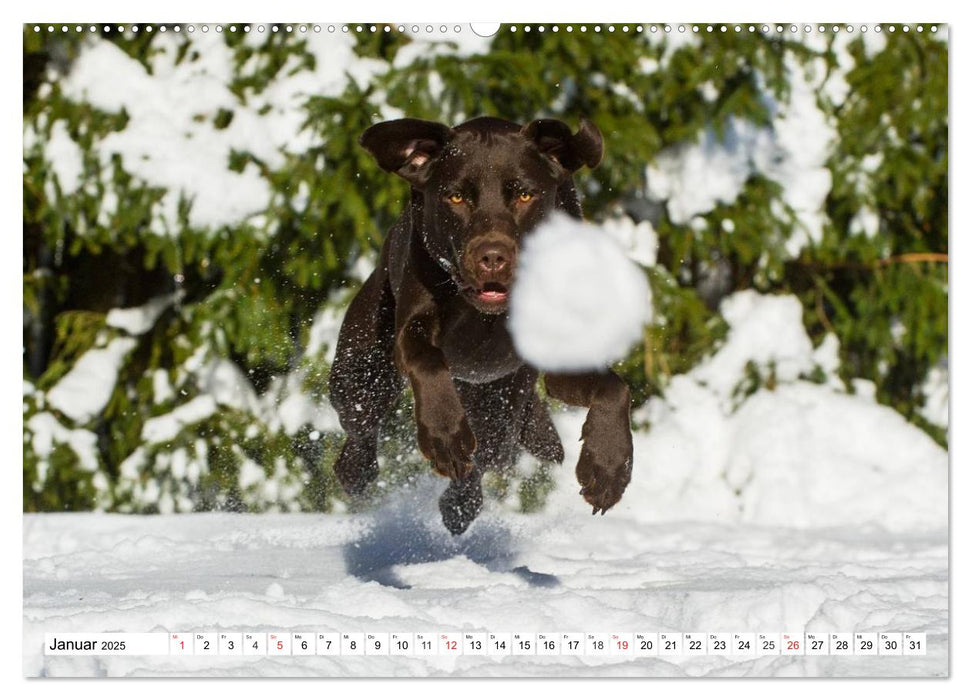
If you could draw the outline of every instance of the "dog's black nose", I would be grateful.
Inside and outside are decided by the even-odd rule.
[[[486,247],[478,252],[478,258],[477,265],[479,270],[486,274],[494,274],[499,272],[507,266],[509,253],[505,248],[497,245],[492,245]]]
[[[492,281],[505,284],[511,279],[516,257],[516,251],[515,242],[505,236],[488,235],[477,241],[473,242],[468,251],[466,258],[466,266],[480,282],[487,282]]]

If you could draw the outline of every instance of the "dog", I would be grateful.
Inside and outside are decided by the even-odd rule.
[[[411,186],[410,202],[385,239],[377,265],[349,306],[341,327],[329,382],[331,399],[347,438],[333,469],[348,495],[359,495],[378,474],[377,449],[379,425],[395,404],[406,379],[412,386],[418,446],[435,472],[451,480],[438,502],[444,525],[454,536],[464,532],[482,509],[481,479],[484,471],[509,469],[523,448],[542,461],[561,463],[565,454],[547,408],[535,388],[540,373],[517,356],[507,326],[507,305],[515,274],[517,253],[524,238],[555,209],[581,219],[581,208],[572,175],[582,167],[596,168],[603,156],[602,133],[586,119],[575,133],[562,121],[541,118],[524,126],[495,117],[479,117],[452,128],[440,123],[408,118],[378,123],[365,130],[359,141],[382,169],[406,180]],[[615,373],[607,371],[570,374],[544,373],[547,394],[568,404],[588,408],[576,472],[583,498],[601,515],[619,501],[631,478],[632,452],[629,388]]]

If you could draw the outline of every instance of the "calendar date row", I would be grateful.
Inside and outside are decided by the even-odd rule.
[[[459,656],[573,655],[580,656],[694,656],[843,655],[866,656],[926,655],[926,633],[877,632],[835,633],[651,633],[509,632],[447,632],[282,632],[75,633],[46,634],[44,651],[46,655],[158,655],[181,656]]]

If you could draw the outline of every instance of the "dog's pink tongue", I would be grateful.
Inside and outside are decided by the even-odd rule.
[[[480,298],[486,301],[494,302],[501,301],[505,300],[507,296],[507,292],[493,291],[482,291],[478,293]]]

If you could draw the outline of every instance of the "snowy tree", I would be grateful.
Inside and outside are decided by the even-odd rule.
[[[491,40],[464,33],[426,36],[379,26],[376,32],[195,31],[157,26],[152,31],[37,32],[31,24],[24,31],[24,510],[106,509],[130,512],[346,508],[330,467],[343,438],[326,395],[326,380],[343,309],[368,272],[387,229],[407,200],[406,186],[380,171],[356,140],[374,122],[406,115],[452,123],[485,113],[523,122],[539,116],[594,121],[606,136],[605,163],[578,178],[587,217],[605,225],[645,269],[653,291],[655,322],[619,370],[632,385],[637,405],[669,394],[692,369],[700,380],[751,310],[769,309],[748,294],[794,298],[811,346],[798,352],[814,360],[787,365],[781,356],[750,351],[732,366],[727,411],[737,411],[755,394],[796,380],[818,382],[844,393],[870,392],[944,445],[947,426],[947,42],[945,28],[901,31],[734,31],[595,30],[506,26]],[[387,425],[380,492],[427,468],[414,448],[407,397]],[[541,468],[512,483],[493,483],[528,509],[540,507],[549,479]],[[654,409],[637,414],[648,428]]]

